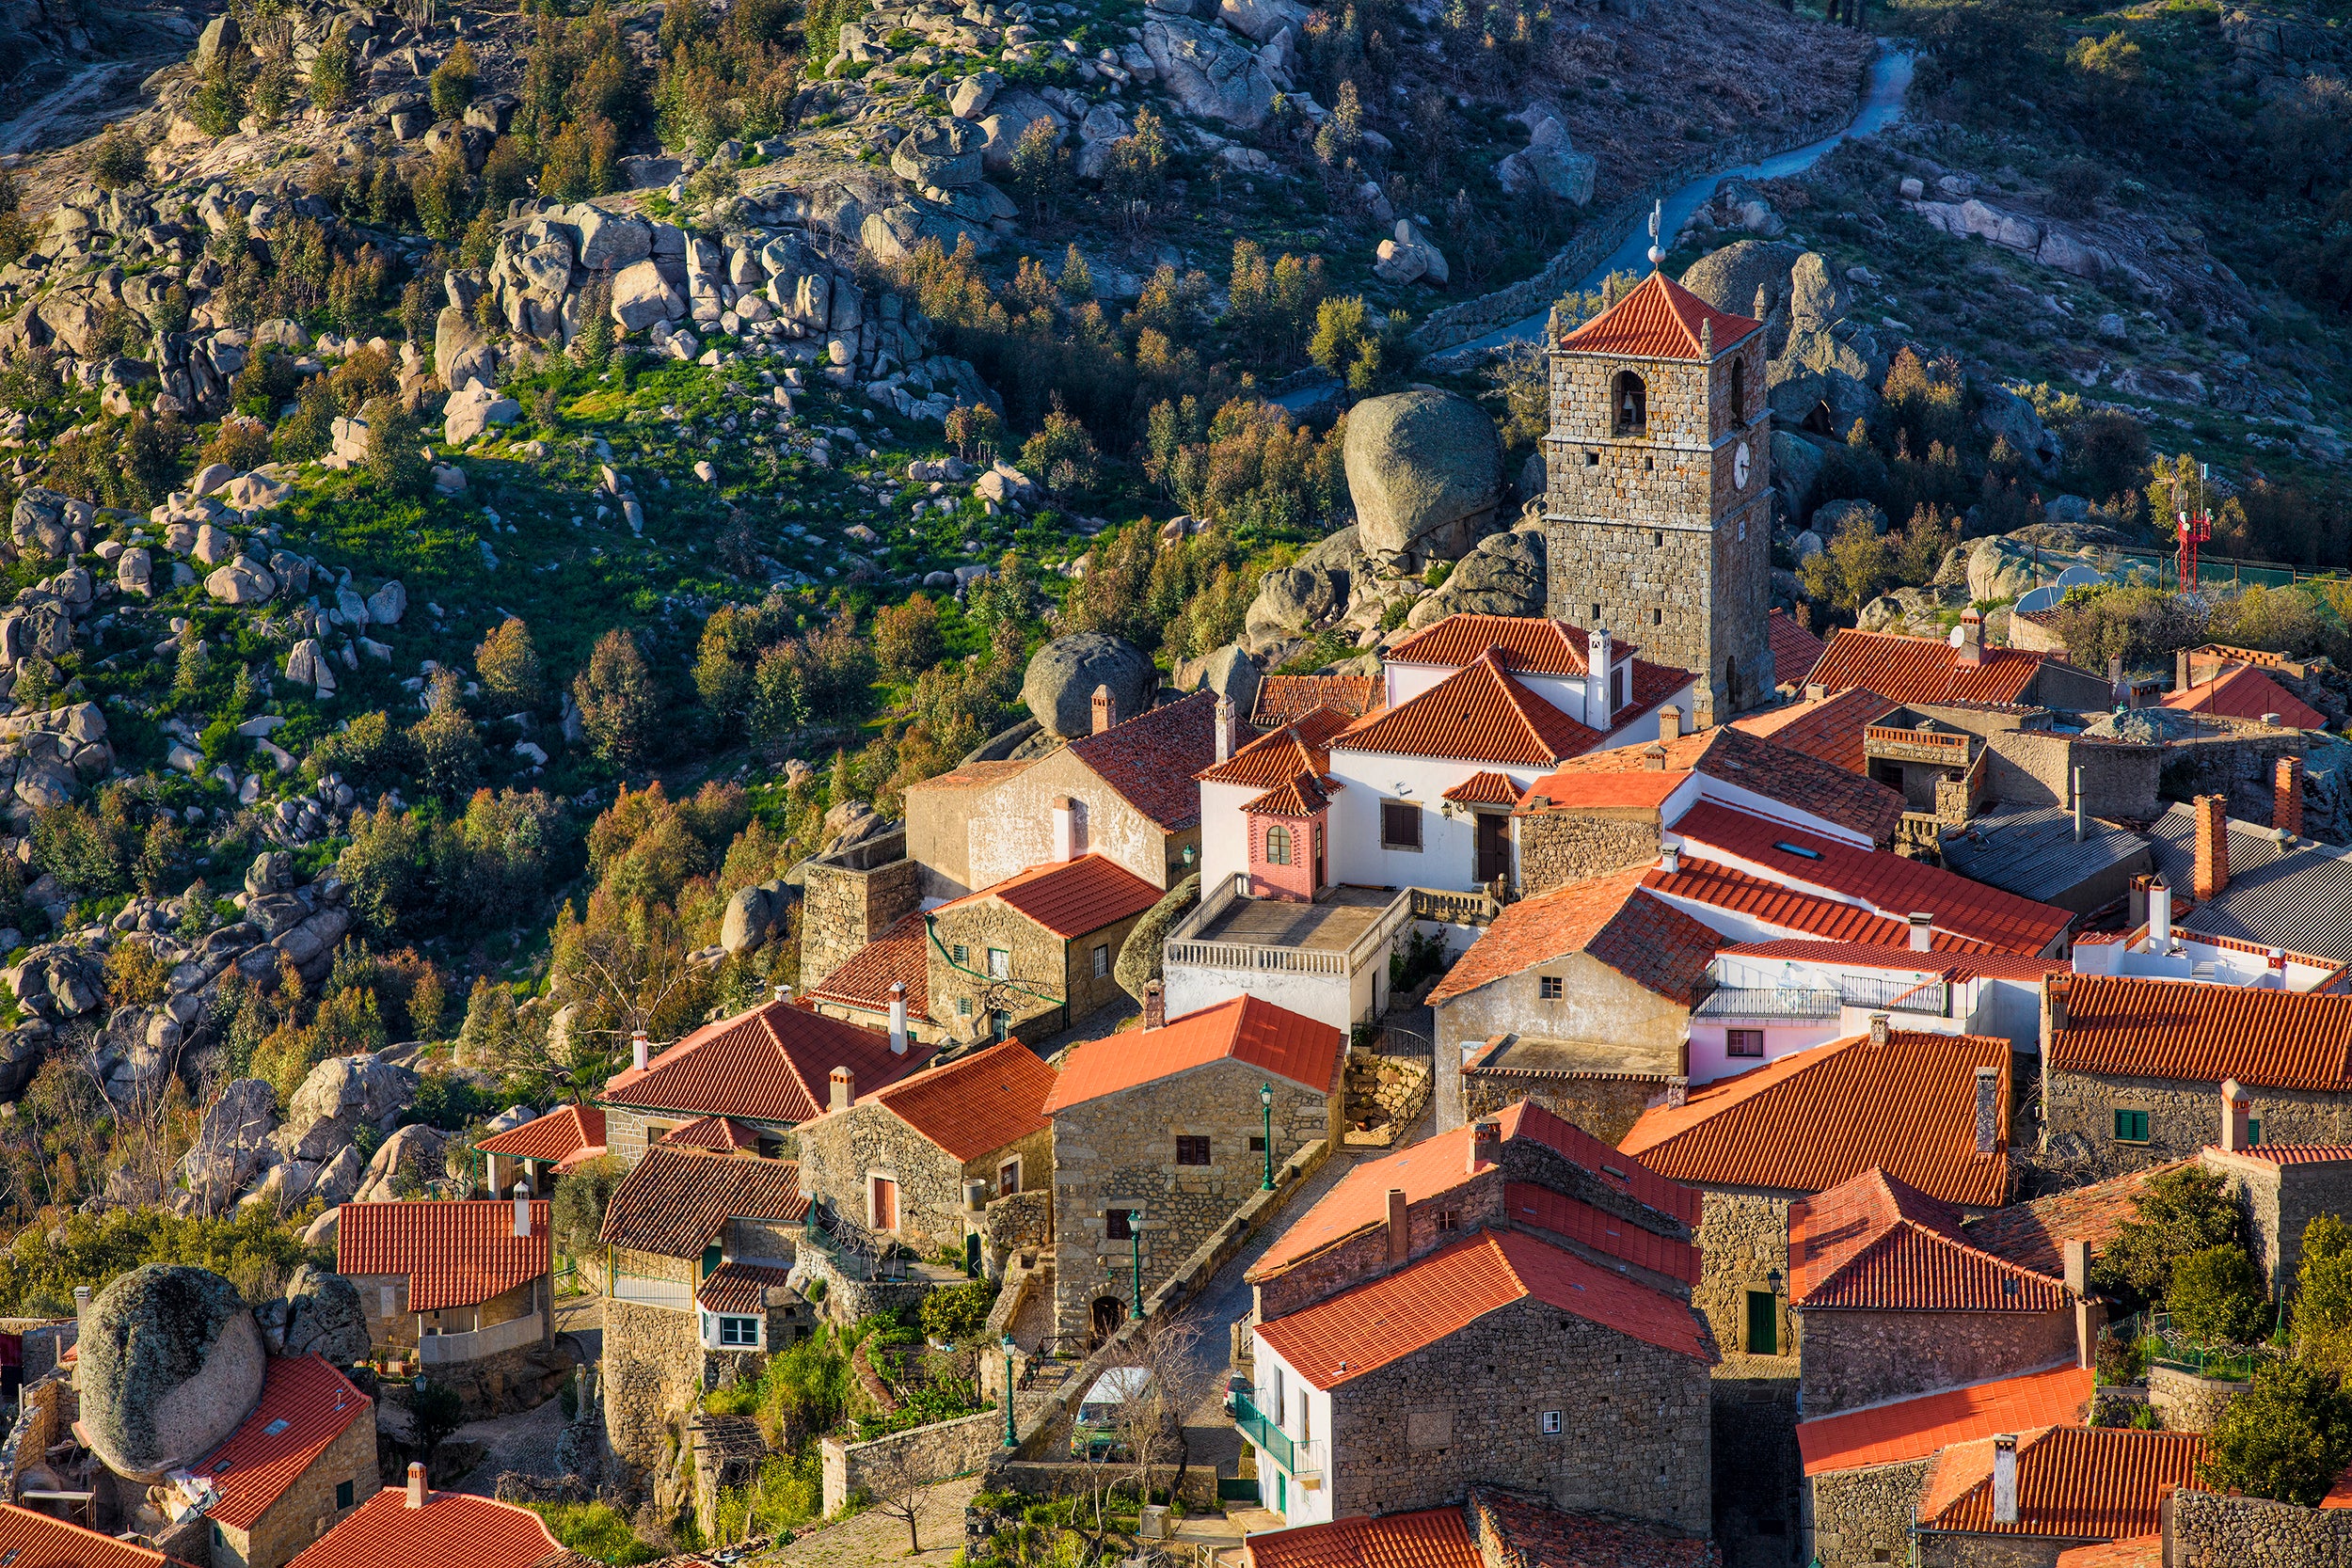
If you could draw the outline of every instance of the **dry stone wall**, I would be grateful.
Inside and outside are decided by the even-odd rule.
[[[1804,1410],[1810,1418],[1908,1395],[2013,1375],[2070,1358],[2077,1347],[2072,1308],[2055,1312],[1880,1312],[1816,1309],[1798,1313],[1803,1346],[1801,1389]]]
[[[2164,1506],[2165,1562],[2169,1568],[2345,1568],[2352,1563],[2352,1512],[2304,1508],[2252,1497],[2228,1497],[2185,1488],[2170,1494]]]
[[[605,1306],[602,1389],[608,1444],[617,1463],[641,1475],[658,1471],[668,1462],[670,1434],[703,1389],[704,1365],[697,1314],[608,1297]]]
[[[802,911],[800,969],[803,989],[817,983],[891,925],[915,909],[920,897],[921,868],[903,856],[904,832],[858,846],[847,854],[810,863],[805,878]],[[895,848],[901,857],[874,863],[878,854]]]
[[[1870,1568],[1873,1564],[1905,1560],[1917,1504],[1924,1492],[1933,1460],[1921,1460],[1826,1473],[1805,1479],[1801,1495],[1803,1528],[1798,1557],[1826,1568]]]
[[[1647,1106],[1665,1088],[1665,1075],[1585,1075],[1504,1069],[1466,1070],[1461,1076],[1461,1116],[1469,1119],[1494,1114],[1522,1101],[1538,1104],[1603,1142],[1613,1146],[1627,1134]]]
[[[877,1480],[903,1467],[934,1482],[978,1470],[1003,1447],[1005,1418],[1001,1411],[992,1411],[916,1428],[869,1442],[847,1444],[830,1436],[820,1441],[823,1513],[831,1516],[860,1492],[871,1492]]]
[[[1532,897],[1554,888],[1655,860],[1661,850],[1661,823],[1654,814],[1634,816],[1563,810],[1535,811],[1517,818],[1521,896]]]
[[[1794,1316],[1788,1311],[1786,1290],[1789,1275],[1788,1250],[1788,1197],[1709,1189],[1704,1193],[1698,1244],[1701,1250],[1702,1275],[1693,1297],[1724,1351],[1753,1354],[1748,1333],[1747,1298],[1751,1291],[1772,1291],[1777,1303],[1774,1355],[1788,1356],[1794,1345]]]
[[[2048,1068],[2046,1053],[2042,1149],[2086,1156],[2100,1177],[2122,1174],[2162,1163],[2195,1157],[2218,1136],[2218,1084],[2100,1074]],[[2248,1086],[2247,1093],[2265,1144],[2352,1144],[2352,1093]],[[2146,1112],[2149,1137],[2145,1144],[2117,1142],[2114,1113],[2121,1108]]]

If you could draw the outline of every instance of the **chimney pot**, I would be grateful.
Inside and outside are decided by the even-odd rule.
[[[1681,723],[1682,716],[1680,708],[1675,705],[1666,705],[1660,708],[1660,738],[1662,743],[1670,743],[1679,738],[1682,733]]]
[[[1228,761],[1234,749],[1236,714],[1234,705],[1228,695],[1219,694],[1215,706],[1214,734],[1214,756],[1216,763]]]
[[[1665,769],[1667,756],[1665,748],[1662,743],[1653,741],[1644,750],[1644,764],[1645,770],[1661,771]]]
[[[1691,1080],[1687,1075],[1677,1074],[1666,1077],[1665,1104],[1669,1109],[1680,1109],[1687,1105]]]
[[[1924,953],[1932,951],[1932,927],[1933,916],[1931,911],[1914,911],[1908,915],[1908,944],[1911,951]]]
[[[2250,1103],[2238,1081],[2231,1077],[2219,1085],[2221,1100],[2221,1147],[2225,1151],[2243,1152],[2252,1147],[2250,1120]]]
[[[405,1508],[419,1511],[424,1507],[428,1499],[425,1465],[420,1462],[411,1462],[407,1467]]]
[[[1051,803],[1052,830],[1052,859],[1057,863],[1066,863],[1073,859],[1075,854],[1075,803],[1074,799],[1066,796],[1055,798]]]
[[[2062,977],[2054,975],[2048,980],[2046,990],[2050,1028],[2053,1033],[2069,1028],[2067,985]]]
[[[792,994],[792,986],[783,983],[777,983],[771,989],[773,1002],[780,1004],[788,1004]]]
[[[2194,684],[2191,676],[2191,662],[2189,651],[2184,649],[2176,652],[2174,688],[2176,692],[2187,691]]]
[[[908,1018],[908,1006],[904,984],[900,982],[894,982],[890,989],[889,1018],[889,1032],[890,1049],[893,1054],[901,1055],[906,1054],[909,1045]]]
[[[74,1306],[74,1317],[77,1323],[85,1318],[92,1298],[92,1288],[87,1286],[75,1286],[72,1293]]]
[[[2299,837],[2302,824],[2302,789],[2303,759],[2296,756],[2282,756],[2277,760],[2274,782],[2274,826],[2280,833],[2289,837]]]
[[[2147,892],[2147,950],[2158,954],[2169,953],[2171,945],[2171,895],[2168,884],[2159,877],[2151,880]]]
[[[2226,794],[2214,794],[2197,797],[2193,805],[2196,820],[2194,895],[2201,903],[2208,901],[2226,890],[2229,882]]]
[[[1812,702],[1822,700],[1827,694],[1826,684],[1818,682],[1807,682],[1804,688],[1804,696],[1805,701]]]
[[[532,1220],[529,1189],[518,1180],[514,1190],[514,1234],[516,1239],[527,1240],[532,1235]]]
[[[1977,666],[1982,664],[1983,651],[1983,624],[1981,615],[1972,608],[1963,612],[1960,623],[1960,640],[1957,645],[1957,662],[1963,666]]]
[[[1890,1037],[1890,1019],[1886,1013],[1874,1013],[1869,1016],[1868,1038],[1871,1048],[1883,1048],[1888,1044]]]
[[[1408,1203],[1405,1191],[1400,1188],[1390,1188],[1386,1196],[1388,1261],[1392,1264],[1406,1262],[1409,1252]]]
[[[829,1110],[846,1110],[853,1103],[855,1096],[854,1072],[846,1066],[835,1066],[829,1074]]]
[[[1472,1123],[1467,1150],[1466,1173],[1475,1173],[1482,1161],[1492,1161],[1495,1157],[1500,1135],[1499,1122],[1490,1117],[1484,1117]]]
[[[1990,1156],[1997,1150],[2000,1133],[1998,1111],[1999,1070],[1994,1066],[1979,1066],[1975,1070],[1975,1115],[1977,1152],[1981,1156]]]
[[[1146,981],[1143,1002],[1143,1028],[1149,1030],[1163,1027],[1166,1022],[1166,1009],[1164,985],[1160,979]]]
[[[631,1040],[631,1058],[633,1070],[644,1071],[648,1068],[649,1049],[646,1033],[642,1029],[633,1031]]]
[[[1660,861],[1660,870],[1668,875],[1678,874],[1680,867],[1679,845],[1668,844],[1661,847]]]
[[[1610,634],[1606,627],[1597,626],[1588,632],[1588,678],[1585,721],[1590,728],[1605,731],[1612,727],[1612,700],[1613,657]]]
[[[1092,695],[1092,732],[1099,734],[1114,726],[1118,721],[1116,699],[1106,684],[1099,684]]]

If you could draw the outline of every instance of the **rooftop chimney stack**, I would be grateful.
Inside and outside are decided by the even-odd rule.
[[[1872,1049],[1883,1048],[1888,1044],[1890,1037],[1890,1018],[1886,1013],[1872,1013],[1868,1021],[1868,1039]]]
[[[2284,755],[2277,760],[2274,785],[2274,828],[2285,838],[2299,837],[2302,825],[2302,787],[2303,758]]]
[[[1933,915],[1931,911],[1913,911],[1907,917],[1909,951],[1926,953],[1932,950],[1932,928]]]
[[[2227,889],[2229,879],[2227,831],[2227,797],[2222,793],[2196,797],[2193,805],[2196,825],[2194,896],[2201,903],[2212,899]]]
[[[901,1055],[906,1054],[909,1045],[908,1020],[908,1006],[904,984],[895,981],[890,988],[889,1024],[890,1049],[893,1054]]]
[[[1665,1090],[1665,1105],[1671,1109],[1680,1109],[1687,1105],[1691,1079],[1685,1074],[1668,1075]]]
[[[2085,838],[2086,825],[2082,781],[2082,768],[2076,767],[2071,771],[2074,840],[2080,844]]]
[[[2053,1033],[2067,1029],[2069,1025],[2067,981],[2062,975],[2051,975],[2045,981],[2045,992],[2049,1030]],[[2051,1042],[2045,1037],[2043,1044],[2045,1053]]]
[[[1143,1028],[1149,1030],[1163,1027],[1166,1022],[1166,1009],[1164,985],[1160,979],[1146,981],[1143,1002]]]
[[[2017,1436],[2011,1433],[1994,1437],[1993,1498],[1993,1517],[1995,1524],[2015,1525],[2018,1521],[2017,1471]]]
[[[2244,1152],[2252,1147],[2252,1130],[2250,1126],[2250,1102],[2237,1080],[2231,1078],[2219,1085],[2222,1105],[2221,1129],[2221,1148],[2228,1152]]]
[[[1612,651],[1610,634],[1606,627],[1597,626],[1589,630],[1587,640],[1588,685],[1584,722],[1591,728],[1605,731],[1611,727],[1611,709]]]
[[[2176,693],[2186,691],[2192,687],[2190,655],[2186,649],[2176,651],[2174,688]]]
[[[642,1028],[631,1033],[631,1058],[633,1070],[645,1071],[648,1066],[649,1053],[647,1035]]]
[[[1475,1173],[1482,1162],[1490,1162],[1496,1159],[1499,1151],[1500,1123],[1492,1117],[1483,1117],[1471,1124],[1467,1152],[1466,1173]]]
[[[1682,736],[1682,712],[1677,705],[1666,705],[1660,708],[1660,738],[1662,743],[1671,744]]]
[[[516,1239],[529,1240],[532,1233],[532,1221],[529,1188],[518,1180],[514,1190],[514,1234]]]
[[[1977,1154],[1988,1158],[1996,1151],[2000,1133],[1998,1109],[1999,1074],[1997,1067],[1980,1066],[1975,1069],[1975,1123]]]
[[[74,1307],[74,1318],[78,1325],[85,1318],[92,1298],[92,1288],[87,1286],[75,1286],[72,1292]]]
[[[1406,1260],[1409,1251],[1408,1204],[1405,1191],[1400,1188],[1390,1188],[1386,1195],[1387,1234],[1387,1256],[1389,1263],[1397,1264]]]
[[[1678,874],[1680,867],[1679,845],[1666,844],[1661,847],[1659,864],[1661,871],[1669,876]]]
[[[2172,942],[2171,921],[2171,895],[2169,886],[2160,876],[2152,880],[2147,890],[2148,924],[2147,951],[2158,954],[2169,954]]]
[[[407,1467],[405,1508],[412,1510],[421,1510],[425,1507],[429,1495],[427,1490],[425,1465],[420,1462],[411,1462]]]
[[[1963,667],[1978,667],[1983,663],[1983,622],[1981,614],[1972,607],[1963,611],[1959,627],[1960,639],[1956,646],[1956,662]]]
[[[1092,695],[1092,733],[1100,734],[1114,726],[1118,721],[1116,700],[1106,683],[1098,685]]]
[[[792,986],[783,983],[776,983],[771,989],[773,1002],[780,1004],[788,1004],[791,998]]]
[[[2286,960],[2284,949],[2273,946],[2269,951],[2267,957],[2267,968],[2270,974],[2280,976],[2282,984],[2286,967]]]
[[[1229,696],[1219,694],[1215,706],[1214,731],[1214,756],[1216,762],[1222,763],[1230,759],[1233,750],[1235,709]]]
[[[1074,858],[1074,824],[1075,803],[1072,797],[1056,797],[1051,803],[1052,830],[1052,860],[1057,863],[1067,863]]]
[[[835,1066],[829,1073],[829,1110],[836,1111],[845,1110],[852,1104],[855,1097],[854,1075],[852,1070],[845,1066]]]
[[[2062,1242],[2063,1276],[2067,1289],[2077,1296],[2089,1295],[2090,1245],[2086,1240],[2071,1239]]]

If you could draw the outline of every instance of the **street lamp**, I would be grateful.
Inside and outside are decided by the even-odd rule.
[[[1015,1341],[1009,1332],[1003,1336],[1002,1346],[1005,1355],[1005,1378],[1003,1398],[1005,1416],[1005,1430],[1003,1445],[1007,1449],[1018,1447],[1013,1402],[1014,1363]]]
[[[1140,1250],[1141,1231],[1144,1223],[1142,1210],[1136,1209],[1129,1212],[1134,1276],[1134,1313],[1136,1321],[1140,1322],[1144,1315]]]
[[[1269,1191],[1274,1190],[1271,1128],[1271,1108],[1273,1101],[1273,1092],[1269,1082],[1262,1084],[1261,1099],[1264,1126],[1264,1174],[1261,1190]]]

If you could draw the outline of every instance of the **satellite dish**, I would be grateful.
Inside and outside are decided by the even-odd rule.
[[[1963,639],[1962,628],[1958,626],[1954,626],[1949,631],[1947,640],[1950,646],[1956,649],[1962,646]]]
[[[2032,614],[2056,608],[2063,597],[2064,588],[2054,585],[2046,585],[2032,590],[2019,598],[2013,608],[2013,614]]]
[[[2086,565],[2074,565],[2063,570],[2055,580],[2055,585],[2061,593],[2071,587],[2100,584],[2108,581],[2105,575],[2095,568]]]

